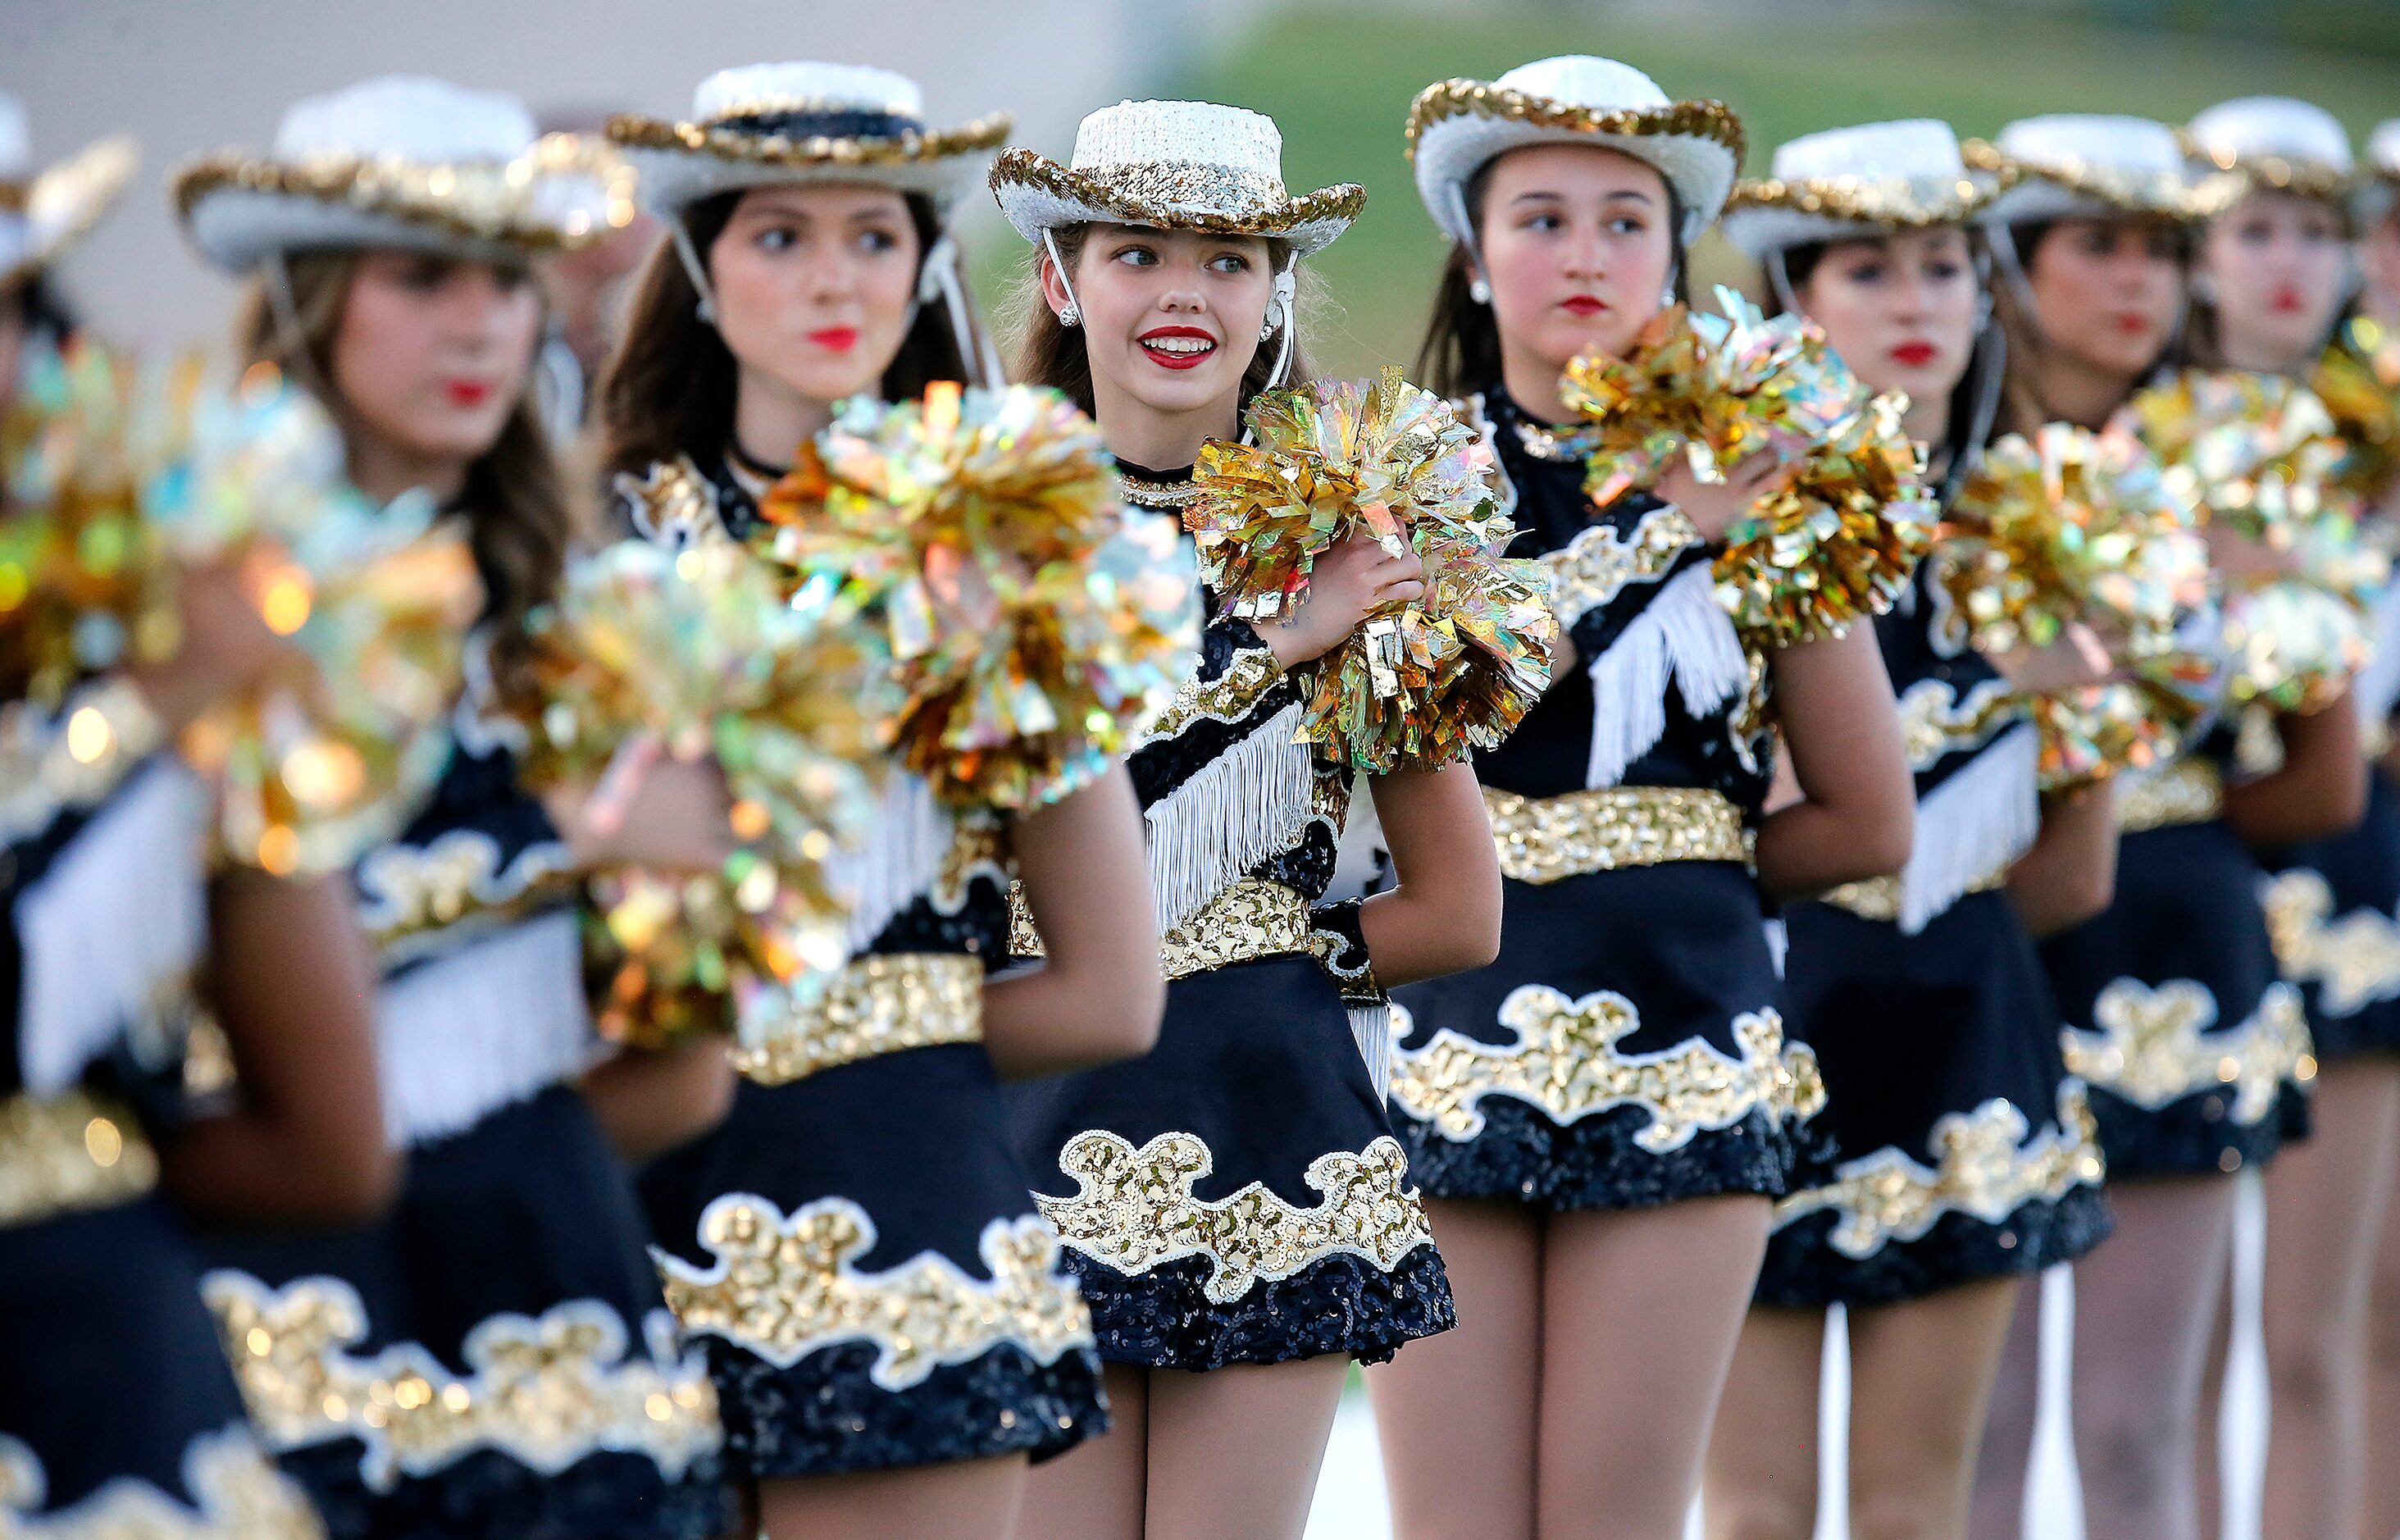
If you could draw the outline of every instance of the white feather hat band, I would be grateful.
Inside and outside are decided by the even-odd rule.
[[[401,247],[477,258],[593,243],[634,219],[630,170],[598,145],[568,136],[539,137],[532,116],[517,99],[422,77],[386,76],[294,103],[285,114],[268,155],[228,152],[189,163],[173,179],[174,199],[195,246],[216,266],[239,274],[271,255],[313,250]]]

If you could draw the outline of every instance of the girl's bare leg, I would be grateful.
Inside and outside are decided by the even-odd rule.
[[[1016,1521],[1029,1465],[1023,1453],[1008,1456],[887,1471],[761,1482],[757,1495],[763,1532],[768,1540],[884,1540],[902,1535],[957,1537],[961,1540],[1002,1540]]]
[[[1826,1313],[1753,1305],[1745,1321],[1708,1446],[1702,1506],[1709,1540],[1811,1540],[1819,1501],[1820,1389]]]
[[[1693,1199],[1643,1209],[1553,1215],[1544,1237],[1540,1420],[1536,1449],[1537,1534],[1541,1540],[1681,1540],[1688,1508],[1699,1484],[1711,1427],[1748,1309],[1766,1236],[1771,1206],[1766,1198],[1744,1195]]]
[[[1270,1365],[1242,1365],[1199,1373],[1153,1370],[1149,1380],[1146,1540],[1214,1540],[1230,1535],[1250,1540],[1301,1540],[1348,1367],[1347,1357],[1334,1356]],[[1044,1532],[1081,1540],[1087,1531]]]
[[[1848,1312],[1851,1390],[1848,1471],[1849,1533],[1853,1540],[1963,1540],[1968,1532],[1974,1467],[2017,1297],[2028,1290],[2023,1278],[1994,1278],[1967,1283],[1916,1300]]]
[[[2195,1473],[2201,1390],[2209,1338],[2228,1264],[2235,1187],[2230,1176],[2178,1176],[2121,1180],[2109,1187],[2118,1225],[2114,1236],[2076,1266],[2074,1425],[2089,1540],[2197,1540],[2199,1530]]]
[[[1109,1363],[1104,1366],[1104,1385],[1111,1420],[1111,1431],[1030,1470],[1016,1531],[1018,1540],[1043,1540],[1070,1534],[1083,1540],[1142,1540],[1146,1497],[1150,1370]]]
[[[2400,1534],[2400,1459],[2392,1458],[2391,1451],[2400,1449],[2400,1215],[2387,1214],[2375,1261],[2369,1312],[2366,1447],[2374,1452],[2366,1464],[2365,1522],[2358,1540],[2392,1540]]]
[[[1406,1346],[1391,1362],[1366,1370],[1390,1498],[1396,1540],[1483,1540],[1487,1536],[1530,1536],[1534,1521],[1536,1416],[1541,1379],[1541,1238],[1544,1215],[1508,1203],[1426,1199],[1425,1205],[1449,1275],[1460,1324],[1450,1331]]]
[[[2026,1280],[2017,1298],[1989,1397],[1979,1454],[1973,1470],[1968,1531],[1970,1540],[2023,1540],[2025,1501],[2039,1406],[2042,1284],[2039,1277]]]

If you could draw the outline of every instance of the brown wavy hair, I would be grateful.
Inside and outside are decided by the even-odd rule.
[[[2052,417],[2039,389],[2039,365],[2048,344],[2036,315],[2029,314],[2014,283],[2004,280],[1997,270],[1992,287],[1995,315],[2005,335],[2009,358],[1997,431],[2033,435]],[[2047,220],[2011,225],[2006,233],[2019,271],[2029,278],[2040,246],[2065,220]],[[2126,394],[2128,400],[2156,370],[2180,366],[2190,359],[2189,302],[2184,331],[2171,339],[2160,357]],[[2177,252],[2188,302],[2195,245],[2189,231],[2177,230]]]
[[[530,376],[494,445],[470,466],[458,504],[470,520],[471,550],[487,593],[485,619],[494,634],[494,662],[506,673],[525,656],[526,614],[555,596],[580,523],[538,407]],[[260,279],[251,280],[237,320],[236,344],[247,363],[268,363],[321,397],[339,414],[341,403],[332,398],[333,355],[343,310],[358,268],[357,252],[330,252],[295,254],[285,260],[297,334],[281,323]]]
[[[699,316],[700,295],[671,238],[660,241],[638,278],[620,339],[603,372],[598,392],[602,469],[607,473],[644,474],[654,464],[688,455],[702,460],[724,450],[733,429],[737,375],[735,361],[714,323]],[[942,306],[923,303],[881,379],[881,394],[887,402],[914,397],[936,380],[965,381],[971,373]],[[682,215],[694,249],[705,257],[730,221],[743,193],[736,189],[699,201]],[[905,198],[922,259],[944,231],[929,199],[909,193]]]
[[[1046,301],[1040,279],[1044,250],[1036,244],[1011,302],[1018,316],[1012,361],[1012,376],[1020,382],[1049,387],[1066,394],[1087,416],[1096,412],[1088,352],[1083,329],[1064,327]],[[1296,328],[1286,382],[1304,382],[1313,376],[1306,341],[1306,319],[1312,285],[1305,271],[1297,271],[1293,313],[1287,324]],[[1272,340],[1259,343],[1242,379],[1238,410],[1246,410],[1255,396],[1269,387],[1278,343]],[[1071,269],[1077,265],[1090,226],[1077,225],[1056,232],[1059,258]],[[1267,238],[1273,265],[1288,261],[1285,243]]]

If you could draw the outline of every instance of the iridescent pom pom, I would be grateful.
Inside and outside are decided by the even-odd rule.
[[[2358,316],[2347,322],[2312,372],[2309,383],[2326,408],[2346,450],[2335,474],[2343,489],[2371,507],[2382,504],[2400,482],[2400,339],[2371,317]]]

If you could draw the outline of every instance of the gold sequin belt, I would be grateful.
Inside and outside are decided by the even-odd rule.
[[[754,1083],[770,1086],[789,1083],[838,1066],[915,1048],[980,1041],[983,969],[979,960],[967,954],[899,954],[862,956],[850,961],[813,1000],[785,999],[779,1015],[744,1017],[744,1041],[732,1054],[736,1070]]]
[[[130,1201],[153,1190],[157,1177],[157,1159],[138,1124],[121,1107],[79,1090],[61,1097],[41,1098],[21,1093],[0,1101],[0,1227],[31,1224],[68,1213],[112,1207]]]
[[[2117,801],[2117,820],[2120,832],[2131,833],[2210,821],[2223,811],[2223,779],[2216,764],[2202,758],[2183,758],[2154,773],[2133,772],[2121,777]]]
[[[1163,974],[1169,980],[1265,957],[1310,952],[1311,921],[1308,903],[1295,889],[1264,879],[1246,878],[1232,883],[1161,937]],[[1018,885],[1011,887],[1011,953],[1023,958],[1046,955]]]
[[[1842,884],[1818,896],[1820,902],[1848,911],[1865,920],[1887,923],[1897,923],[1902,911],[1902,887],[1901,876],[1894,874]],[[1991,892],[2000,889],[2006,881],[2008,867],[2003,865],[1970,879],[1961,891],[1962,894]]]
[[[1573,792],[1554,797],[1535,798],[1485,786],[1483,795],[1503,874],[1536,885],[1594,872],[1677,862],[1719,861],[1748,863],[1752,858],[1752,839],[1738,806],[1719,793],[1696,788],[1625,787]]]

